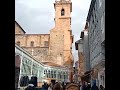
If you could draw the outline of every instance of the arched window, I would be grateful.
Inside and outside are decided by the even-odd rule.
[[[46,74],[46,70],[44,70],[44,74]]]
[[[20,41],[17,41],[17,45],[20,46]]]
[[[64,81],[66,79],[65,76],[65,72],[63,73],[64,77]]]
[[[34,47],[34,41],[31,41],[30,46],[33,47]]]
[[[48,78],[50,78],[50,70],[48,70]]]
[[[56,71],[54,71],[54,78],[56,78]]]
[[[61,16],[64,16],[65,14],[65,10],[63,8],[61,11]]]
[[[51,78],[53,78],[53,71],[51,71]]]
[[[48,71],[47,69],[46,72],[47,78],[49,78]]]

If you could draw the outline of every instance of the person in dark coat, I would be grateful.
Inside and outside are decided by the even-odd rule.
[[[65,90],[65,86],[66,86],[64,81],[63,83],[62,81],[62,84],[63,90]]]
[[[100,90],[105,90],[105,89],[101,84],[100,86]]]
[[[85,90],[91,90],[90,82],[88,85],[88,82],[85,82]]]
[[[24,90],[37,90],[37,89],[34,85],[32,81],[29,81],[29,83],[26,89]]]
[[[24,90],[36,90],[36,89],[33,84],[29,84],[27,88]]]
[[[63,90],[63,88],[61,84],[57,82],[54,86],[53,89],[54,90]]]
[[[86,90],[86,86],[84,81],[82,85],[82,90]]]
[[[44,84],[42,86],[41,90],[48,90],[48,84],[44,82]]]
[[[99,90],[97,86],[96,87],[96,83],[94,83],[91,89],[92,90]]]

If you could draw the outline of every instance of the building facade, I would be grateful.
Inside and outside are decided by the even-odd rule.
[[[80,39],[81,37],[81,39],[75,42],[76,50],[78,50],[78,55],[79,59],[80,63],[81,61],[84,61],[81,63],[80,64],[80,71],[82,67],[83,73],[81,77],[81,79],[89,82],[90,81],[92,86],[94,80],[98,86],[103,85],[105,88],[105,0],[91,0],[91,2],[87,18],[84,30],[81,33]],[[80,54],[80,50],[81,51],[83,58],[83,60],[80,59],[81,58]]]
[[[77,61],[75,62],[74,73],[74,83],[78,83],[79,81],[79,62]]]
[[[85,72],[90,71],[90,63],[89,52],[90,50],[89,49],[88,36],[88,30],[87,29],[89,28],[86,28],[88,26],[85,26],[85,28],[81,33],[81,37],[83,42],[83,46],[82,44],[83,48],[84,60],[84,68],[85,66],[84,70]],[[82,33],[83,33],[83,34],[82,35]]]
[[[66,68],[62,66],[60,66],[56,64],[49,63],[45,64],[38,62],[39,61],[35,59],[32,55],[22,48],[15,44],[15,72],[16,70],[15,75],[15,87],[18,88],[18,87],[20,88],[24,87],[23,88],[25,87],[20,84],[21,82],[22,77],[27,76],[29,77],[29,81],[32,76],[36,76],[37,77],[37,81],[38,87],[41,87],[42,83],[45,82],[50,83],[51,80],[55,80],[57,81],[64,82],[62,81],[67,82],[69,80],[68,75],[69,77],[68,73],[69,75],[69,70]]]
[[[83,31],[82,30],[80,37],[82,42],[81,46],[83,50],[82,49],[84,57],[84,62],[83,60],[84,64],[84,75],[81,77],[84,78],[85,81],[90,82],[91,75],[90,77],[91,73],[90,60],[90,52],[89,54],[90,51],[89,46],[88,33],[88,24],[87,22]]]
[[[82,78],[83,74],[84,76],[85,69],[84,65],[85,65],[84,59],[83,48],[83,40],[81,39],[75,42],[75,49],[78,50],[78,64],[79,62],[78,74],[79,80],[78,78],[79,83],[81,81],[83,81]]]
[[[15,22],[15,43],[19,45],[19,46],[23,48],[36,58],[39,62],[45,63],[50,62],[55,63],[62,66],[64,65],[65,66],[71,70],[72,70],[73,62],[72,48],[73,38],[71,27],[71,20],[72,4],[71,0],[56,0],[54,4],[55,12],[55,16],[54,20],[55,22],[55,26],[54,28],[50,30],[50,34],[26,34],[25,32],[17,22]],[[69,72],[70,77],[69,77],[71,81],[71,76],[72,71]]]
[[[50,46],[49,50],[50,52],[50,56],[52,56],[52,60],[55,60],[53,61],[57,60],[56,63],[58,63],[62,65],[67,65],[68,63],[68,66],[71,65],[72,61],[71,63],[72,59],[72,47],[73,39],[71,27],[71,16],[72,8],[72,4],[70,0],[60,0],[58,1],[56,0],[55,4],[54,2],[55,12],[55,26],[54,28],[50,30]]]
[[[88,14],[87,18],[88,28],[88,36],[89,40],[90,58],[91,69],[93,70],[92,73],[92,78],[91,78],[93,82],[95,80],[98,86],[101,85],[103,85],[105,88],[105,25],[104,27],[105,23],[105,0],[92,0],[91,3]]]

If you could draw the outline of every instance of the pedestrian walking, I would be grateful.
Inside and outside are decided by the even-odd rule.
[[[98,85],[97,87],[95,82],[94,82],[92,87],[91,90],[99,90]]]
[[[48,90],[52,90],[52,85],[51,82],[48,88]]]
[[[88,85],[88,82],[85,82],[85,90],[91,90],[90,82]]]
[[[42,86],[41,90],[48,90],[48,85],[45,81],[44,84]]]
[[[105,89],[101,84],[100,86],[100,90],[105,90]]]
[[[63,88],[61,84],[57,82],[54,86],[53,89],[54,90],[63,90]]]
[[[25,90],[36,90],[36,89],[33,84],[29,84]]]
[[[86,90],[86,86],[84,81],[82,84],[82,85],[81,89],[84,90]]]

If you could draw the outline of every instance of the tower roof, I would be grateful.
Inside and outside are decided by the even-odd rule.
[[[55,0],[54,7],[54,9],[56,5],[66,4],[70,4],[70,12],[72,12],[72,4],[71,0]]]

